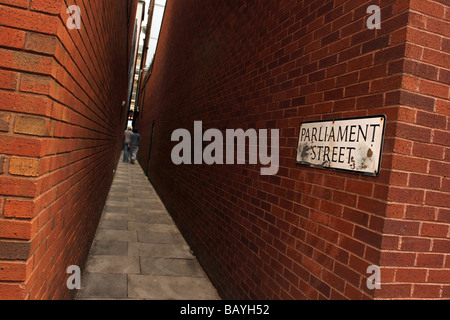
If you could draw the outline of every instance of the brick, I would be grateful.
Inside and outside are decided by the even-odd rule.
[[[4,210],[4,214],[5,218],[16,218],[25,219],[29,218],[30,219],[35,217],[37,207],[35,202],[27,200],[15,200],[7,199],[5,203]]]
[[[401,87],[402,79],[402,75],[397,75],[387,78],[379,79],[371,81],[370,93],[374,93],[382,91],[385,92],[385,91],[389,91],[402,88]]]
[[[0,136],[0,144],[2,147],[2,151],[4,154],[13,155],[35,157],[39,157],[43,152],[43,145],[41,140],[36,139],[24,138],[5,136]]]
[[[443,286],[442,293],[442,297],[446,297],[450,296],[450,286],[446,285],[447,286]]]
[[[445,68],[449,65],[450,59],[450,54],[445,53],[440,51],[428,49],[426,47],[424,50],[423,56],[423,60],[431,64]]]
[[[414,251],[419,252],[417,251],[423,252],[427,252],[430,250],[431,246],[431,240],[429,239],[420,238],[408,237],[403,237],[402,239],[401,250],[408,251]]]
[[[395,280],[397,282],[402,282],[415,283],[426,282],[427,273],[427,269],[414,269],[410,268],[412,269],[399,269],[396,271]]]
[[[11,28],[3,27],[4,26],[0,27],[0,45],[13,48],[22,48],[24,44],[25,34],[25,32],[23,31]]]
[[[2,0],[2,4],[7,4],[13,6],[25,8],[28,8],[29,2],[29,0]]]
[[[391,187],[389,191],[388,198],[386,198],[390,201],[399,202],[403,202],[407,201],[408,203],[415,204],[422,204],[424,201],[424,196],[425,194],[423,190],[407,189],[403,188]]]
[[[414,188],[418,188],[431,189],[438,190],[440,189],[441,181],[440,177],[426,175],[412,174],[411,173],[409,180],[409,186]]]
[[[400,154],[406,155],[410,155],[412,154],[413,142],[407,140],[399,139],[395,139],[395,143],[393,148],[393,152]]]
[[[5,300],[23,300],[25,297],[25,288],[23,284],[13,283],[0,283],[0,299]]]
[[[354,233],[354,237],[359,240],[372,246],[377,248],[381,246],[382,237],[379,233],[373,232],[367,229],[362,228],[358,226],[355,226]]]
[[[6,240],[0,240],[0,260],[21,260],[25,261],[28,260],[30,253],[30,247],[31,243],[29,242],[14,241]]]
[[[356,180],[352,180],[348,179],[346,182],[345,189],[347,191],[368,196],[371,196],[373,193],[374,185],[371,183],[363,181]]]
[[[440,288],[440,286],[432,285],[415,285],[413,290],[413,294],[412,297],[415,298],[434,298],[439,296]]]
[[[401,87],[404,89],[411,91],[416,91],[418,88],[419,80],[418,78],[406,75],[404,75],[402,79],[402,83]]]
[[[17,52],[0,48],[0,58],[2,58],[0,61],[0,67],[7,68],[13,68],[22,71],[39,73],[49,75],[55,75],[54,62],[52,57],[42,56],[26,52]],[[1,13],[1,7],[0,10]]]
[[[359,97],[357,98],[356,107],[358,109],[369,109],[381,107],[383,106],[385,101],[384,98],[384,94],[372,94],[363,97]]]
[[[353,207],[355,206],[357,201],[357,197],[355,195],[342,192],[338,191],[334,190],[336,191],[333,191],[333,196],[332,200],[337,203]]]
[[[358,286],[360,282],[361,276],[360,274],[354,271],[348,267],[343,265],[339,263],[336,263],[335,266],[334,270],[333,270],[336,275],[342,278],[348,280],[346,281],[354,285]]]
[[[410,284],[391,284],[390,283],[382,285],[381,290],[377,290],[376,293],[376,298],[382,298],[386,299],[387,298],[410,297],[411,295],[412,289],[412,285]]]
[[[46,13],[55,14],[59,14],[64,8],[59,0],[32,0],[30,6],[30,10],[41,11]]]
[[[15,121],[14,132],[17,133],[29,135],[42,136],[49,135],[50,131],[48,123],[46,120],[47,119],[24,116],[17,116]]]
[[[409,17],[409,12],[407,11],[404,12],[391,17],[393,8],[391,6],[387,6],[382,9],[382,16],[386,17],[382,23],[382,28],[379,33],[381,35],[385,35],[394,33],[396,31],[403,29],[408,25]]]
[[[363,69],[368,67],[373,66],[373,58],[372,54],[367,54],[363,56],[361,56],[348,62],[348,71],[351,71]]]
[[[22,94],[11,92],[6,92],[0,91],[0,109],[5,110],[21,113],[48,116],[50,115],[52,106],[52,101],[45,97],[36,95]]]
[[[436,97],[444,98],[445,99],[447,98],[449,94],[449,90],[448,85],[440,84],[441,83],[432,82],[425,80],[421,80],[419,84],[419,89],[421,93]]]
[[[16,157],[12,157],[10,160],[9,171],[10,174],[23,176],[34,177],[39,176],[40,165],[41,161],[40,159],[26,158]]]
[[[17,82],[18,74],[15,72],[4,70],[0,70],[0,88],[2,89],[15,90],[17,85]]]
[[[416,124],[436,129],[441,129],[445,130],[446,128],[446,123],[447,121],[445,116],[435,113],[417,111],[416,122]]]
[[[443,266],[444,259],[444,255],[440,254],[419,253],[418,253],[417,257],[416,266],[420,267],[439,268]]]
[[[0,220],[0,238],[7,239],[30,240],[32,235],[32,225],[30,222],[10,220]]]
[[[449,172],[450,168],[450,164],[444,162],[432,161],[431,160],[430,165],[429,173],[433,175],[438,175],[445,176],[446,172]]]
[[[328,34],[328,35],[322,38],[321,42],[321,46],[323,47],[332,43],[340,39],[341,39],[340,31],[336,31],[336,32]]]
[[[430,142],[431,140],[431,129],[402,123],[398,123],[396,127],[396,131],[397,137],[413,140],[413,141]],[[415,170],[410,170],[413,171]]]
[[[405,42],[407,37],[407,28],[403,28],[392,32],[391,35],[389,43],[390,45],[394,46]]]
[[[312,275],[311,278],[310,283],[312,287],[316,289],[321,293],[327,298],[329,298],[331,292],[331,288],[325,283]]]
[[[415,259],[415,253],[395,252],[383,252],[382,251],[381,256],[380,264],[384,266],[410,267],[414,265]]]
[[[407,36],[407,40],[410,42],[417,44],[424,47],[433,48],[437,50],[440,50],[441,46],[441,40],[440,36],[430,33],[426,32],[416,29],[412,28],[408,28]]]
[[[400,93],[400,99],[399,103],[403,105],[409,106],[428,111],[434,111],[434,108],[436,100],[433,98],[418,94],[404,91]]]
[[[405,206],[404,204],[388,204],[386,210],[386,217],[389,218],[395,219],[398,218],[404,218]]]
[[[412,222],[400,220],[396,220],[388,219],[385,221],[384,232],[385,234],[402,235],[414,236],[419,234],[420,223],[416,222]]]
[[[27,272],[26,269],[26,264],[22,262],[19,263],[15,262],[0,262],[0,270],[2,271],[0,274],[0,281],[14,281],[18,282],[25,281]]]
[[[387,47],[389,43],[389,36],[384,36],[372,40],[363,44],[362,49],[362,54],[366,54],[366,53],[374,51],[383,49]]]
[[[359,96],[364,95],[369,93],[369,84],[367,81],[366,83],[362,83],[355,85],[350,85],[345,88],[345,97]]]
[[[28,74],[24,74],[21,78],[20,85],[20,91],[46,95],[50,95],[52,88],[53,81],[51,77],[46,76],[32,75]]]
[[[385,65],[378,65],[373,67],[362,70],[359,71],[359,81],[362,81],[371,80],[383,77],[387,75],[387,70]]]
[[[446,37],[450,37],[450,32],[448,31],[450,28],[450,23],[447,21],[430,17],[427,17],[427,30],[434,33],[442,35]]]
[[[410,20],[409,25],[410,27],[414,27],[420,29],[426,29],[427,16],[421,14],[416,12],[410,12]]]
[[[420,234],[421,236],[434,237],[439,237],[443,238],[447,237],[448,232],[449,230],[449,226],[444,224],[428,223],[424,223],[421,228],[420,230]]]
[[[8,177],[0,176],[0,193],[4,195],[12,196],[16,196],[27,197],[32,198],[36,196],[39,191],[38,183],[35,181],[26,179],[12,178]]]
[[[4,6],[0,7],[0,15],[5,18],[3,20],[3,25],[8,27],[15,28],[23,30],[29,30],[49,34],[56,34],[58,30],[59,22],[60,24],[59,17],[46,15],[40,13],[22,10],[22,9]]]
[[[384,219],[379,217],[373,216],[371,216],[370,222],[368,227],[376,233],[381,233],[383,232],[384,224]]]
[[[430,191],[426,192],[425,204],[430,205],[441,207],[445,207],[449,205],[447,204],[450,203],[450,195],[449,193],[437,192]]]
[[[404,68],[404,72],[413,75],[418,76],[418,77],[430,80],[437,80],[438,76],[439,68],[436,67],[428,64],[407,59],[408,60],[405,60],[403,64]]]
[[[450,210],[444,208],[440,208],[438,212],[438,216],[436,220],[436,221],[445,222],[450,222],[450,214],[449,216]]]
[[[357,209],[376,214],[380,215],[381,214],[386,211],[386,203],[383,201],[379,201],[375,199],[368,198],[360,196],[358,202]]]
[[[423,52],[424,51],[422,47],[410,43],[406,43],[406,52],[405,56],[410,59],[419,60],[421,60],[421,62],[424,62],[422,58]]]
[[[433,243],[432,250],[434,252],[446,253],[450,253],[450,240],[433,239]]]
[[[441,18],[445,17],[444,16],[444,6],[441,4],[427,0],[423,1],[417,0],[411,0],[410,5],[411,8],[424,14],[430,15],[434,17]]]
[[[435,283],[450,283],[450,270],[429,270],[428,281],[428,282]]]
[[[402,44],[395,46],[386,48],[386,49],[379,51],[374,54],[374,65],[385,63],[399,58],[403,58],[405,55],[405,48],[406,48],[404,44]]]
[[[450,85],[450,71],[444,69],[440,69],[439,72],[439,79],[438,77],[439,82],[445,84]]]
[[[25,39],[25,49],[32,51],[51,55],[55,53],[57,40],[55,36],[45,35],[34,33],[27,33]]]
[[[0,113],[0,132],[7,132],[9,131],[11,115],[6,113]]]

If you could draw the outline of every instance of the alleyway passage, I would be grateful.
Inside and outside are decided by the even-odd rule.
[[[77,300],[104,299],[171,300],[219,300],[216,292],[203,271],[151,185],[139,165],[133,165],[120,161],[109,195],[82,280],[82,288],[77,296]]]

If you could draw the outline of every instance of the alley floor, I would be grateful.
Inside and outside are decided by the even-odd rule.
[[[77,300],[129,299],[136,300],[219,300],[218,295],[199,264],[139,165],[131,165],[120,160],[93,245],[81,281],[82,287],[77,296]]]

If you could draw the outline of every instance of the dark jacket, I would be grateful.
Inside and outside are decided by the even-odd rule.
[[[141,139],[141,135],[137,133],[133,133],[131,136],[131,147],[138,147]]]

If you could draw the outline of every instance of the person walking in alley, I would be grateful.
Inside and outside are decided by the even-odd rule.
[[[134,128],[133,133],[131,136],[131,143],[130,141],[131,149],[131,164],[134,164],[137,158],[137,154],[139,149],[139,144],[141,139],[141,135],[139,134],[137,129],[135,129]]]
[[[125,132],[124,135],[123,153],[124,152],[123,158],[123,162],[128,162],[130,159],[130,151],[131,137],[133,133],[133,132],[130,126]]]

